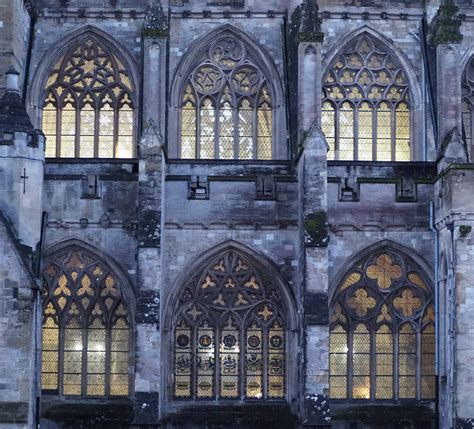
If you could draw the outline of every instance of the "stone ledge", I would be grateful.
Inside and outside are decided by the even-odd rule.
[[[290,407],[285,404],[248,404],[244,405],[206,405],[191,407],[185,407],[181,410],[168,415],[163,419],[162,423],[176,429],[188,427],[186,424],[192,421],[195,427],[224,427],[228,429],[259,429],[263,428],[274,429],[292,429],[297,427],[297,417],[291,411]]]
[[[93,428],[95,424],[105,422],[125,422],[132,421],[133,417],[133,403],[129,398],[117,399],[61,399],[56,396],[43,395],[41,402],[41,416],[42,418],[59,422],[70,422],[78,419],[82,423],[89,423]]]

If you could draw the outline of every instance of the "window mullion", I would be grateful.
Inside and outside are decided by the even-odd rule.
[[[359,133],[359,108],[360,104],[358,107],[355,103],[354,105],[353,112],[354,130],[353,151],[353,158],[354,160],[358,160],[358,155]]]
[[[201,126],[201,104],[202,100],[199,100],[196,104],[196,138],[195,155],[195,159],[200,159],[201,157],[201,131],[202,133]]]
[[[61,156],[61,140],[62,134],[62,108],[58,107],[57,112],[56,134],[56,156],[59,157]]]
[[[348,330],[348,355],[347,353],[348,359],[348,364],[347,373],[348,377],[347,388],[348,392],[347,393],[347,397],[350,401],[351,400],[353,396],[353,339],[354,335],[352,327]]]
[[[110,397],[111,391],[111,357],[112,349],[111,347],[112,343],[111,339],[112,335],[112,323],[108,323],[105,328],[106,333],[105,360],[105,367],[104,371],[105,371],[104,377],[105,387],[105,395]],[[129,349],[130,351],[130,346]],[[130,363],[130,358],[129,361]]]
[[[258,125],[258,116],[257,118],[258,107],[255,99],[254,102],[252,113],[252,130],[253,148],[252,153],[253,151],[253,159],[257,159],[258,157],[258,129],[257,131]]]
[[[59,360],[58,365],[59,365],[58,370],[59,370],[58,379],[58,393],[60,397],[64,397],[64,347],[65,349],[64,339],[65,333],[64,320],[61,320],[61,318],[58,314],[59,336],[59,351],[58,356]]]
[[[220,147],[221,143],[220,126],[221,113],[220,104],[220,100],[216,100],[215,102],[214,113],[214,159],[220,159]]]
[[[118,139],[119,119],[119,112],[118,107],[116,104],[113,109],[113,122],[114,120],[113,129],[113,157],[117,159],[118,145]]]
[[[373,107],[372,124],[372,147],[373,155],[372,160],[374,161],[378,161],[377,156],[378,134],[378,113],[379,107],[375,106]]]
[[[83,343],[82,352],[82,360],[81,383],[81,396],[88,396],[87,387],[87,379],[88,373],[87,362],[88,340],[88,328],[86,320],[84,318],[84,324],[82,330],[82,345]]]
[[[96,159],[99,155],[99,142],[100,122],[100,105],[96,103],[96,107],[94,110],[95,119],[94,130],[94,156]]]
[[[335,130],[334,151],[334,160],[339,160],[339,146],[340,140],[339,142],[340,134],[340,124],[339,111],[340,105],[336,104],[334,109],[335,119]]]
[[[232,110],[234,127],[234,131],[233,135],[234,139],[234,154],[233,159],[240,159],[240,118],[239,113],[240,111],[239,106],[237,102],[233,96],[234,107],[233,105]]]
[[[79,101],[76,102],[75,117],[75,149],[74,154],[75,152],[75,156],[77,159],[80,155],[81,132],[81,120],[80,116],[81,112],[80,103]]]
[[[391,110],[390,108],[391,115],[391,119],[390,123],[391,129],[391,157],[392,161],[396,161],[396,125],[395,123],[396,119],[396,115],[395,113],[396,109],[393,103],[390,104]]]

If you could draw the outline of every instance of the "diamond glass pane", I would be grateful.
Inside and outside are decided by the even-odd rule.
[[[421,397],[424,399],[434,399],[435,397],[435,329],[433,325],[429,325],[422,331],[421,338]]]
[[[272,159],[272,110],[269,105],[265,103],[257,109],[257,159]]]
[[[230,103],[226,102],[221,104],[219,112],[219,159],[234,159],[234,128],[233,109]]]
[[[86,157],[90,158],[94,157],[94,147],[95,125],[95,111],[91,105],[87,104],[80,110],[80,128],[81,132],[79,138],[79,157]]]
[[[127,105],[123,105],[118,112],[118,140],[116,154],[116,158],[132,158],[134,154],[133,153],[133,109]]]
[[[42,344],[42,353],[45,390],[59,390],[58,394],[91,396],[128,395],[130,374],[129,355],[130,331],[128,321],[128,310],[121,298],[119,283],[107,267],[83,250],[66,248],[58,255],[51,256],[44,271],[46,298],[43,312],[44,316]],[[63,378],[59,380],[60,389],[57,388],[59,375]]]
[[[95,106],[101,105],[106,102],[114,106],[115,110],[124,103],[132,108],[131,97],[133,90],[132,80],[127,70],[117,56],[113,55],[92,36],[87,38],[80,38],[77,44],[55,64],[47,81],[45,89],[49,94],[45,102],[45,107],[53,100],[58,100],[58,110],[63,112],[74,99],[79,107],[78,127],[75,131],[79,145],[76,152],[71,134],[63,130],[63,122],[62,113],[60,118],[61,132],[58,140],[60,157],[93,157],[97,153],[99,142],[94,130],[96,114]],[[131,140],[126,138],[127,153],[130,153]],[[51,148],[47,156],[54,156]],[[47,132],[47,136],[51,137],[53,133]],[[113,125],[115,135],[116,134],[115,125]],[[123,155],[117,151],[117,156]],[[68,94],[65,98],[64,93]],[[104,156],[109,157],[108,153]]]
[[[409,324],[403,324],[399,331],[399,352],[398,356],[399,364],[399,397],[403,399],[416,398],[416,379],[417,357],[417,337],[413,327]]]
[[[52,318],[48,318],[43,326],[42,339],[42,390],[58,390],[59,357],[59,328]]]
[[[285,387],[286,379],[285,375],[286,371],[285,360],[285,342],[284,331],[282,327],[278,322],[274,322],[268,334],[268,397],[273,399],[284,398],[285,394]]]
[[[362,103],[358,109],[358,159],[361,160],[369,160],[369,161],[373,159],[373,151],[372,147],[373,137],[373,111],[371,107],[368,103]]]
[[[181,158],[186,159],[192,159],[196,157],[196,110],[194,106],[191,102],[187,102],[183,107],[181,113]]]
[[[192,343],[191,330],[187,324],[183,321],[175,328],[175,343],[174,348],[175,352],[174,373],[174,394],[175,398],[187,398],[191,397],[191,383],[192,369],[191,365],[192,359]]]
[[[464,135],[466,140],[467,146],[470,151],[470,156],[472,157],[471,147],[472,143],[472,105],[464,100],[462,106],[462,123]]]
[[[98,154],[99,158],[113,158],[114,154],[114,112],[111,106],[106,104],[100,109],[99,116],[99,137]]]
[[[239,159],[253,159],[253,110],[248,100],[244,99],[239,108],[238,115],[239,137]]]
[[[344,103],[341,107],[339,111],[339,119],[338,117],[339,125],[339,155],[338,160],[352,160],[354,157],[354,113],[352,105],[348,103]]]
[[[371,395],[370,377],[371,365],[371,343],[369,331],[365,325],[359,324],[354,331],[352,342],[353,343],[352,356],[353,385],[352,394],[353,398],[358,399],[368,399]]]
[[[325,101],[322,106],[322,130],[325,136],[329,146],[328,156],[328,160],[334,160],[335,154],[335,110],[331,103]]]
[[[377,110],[377,139],[376,141],[377,161],[392,161],[392,130],[391,126],[392,120],[392,113],[390,108],[388,104],[382,103]]]
[[[61,112],[61,132],[60,157],[74,157],[75,155],[76,114],[76,109],[70,104],[66,104],[63,108]]]
[[[347,334],[344,328],[338,325],[331,330],[330,335],[329,349],[330,381],[330,397],[336,399],[342,399],[347,397],[347,373],[348,369],[347,364],[347,354],[348,350],[347,343]]]
[[[56,128],[57,114],[57,110],[52,103],[47,103],[43,109],[42,124],[42,130],[45,135],[46,139],[46,143],[45,154],[46,157],[56,157]]]
[[[215,136],[215,118],[216,114],[213,102],[207,97],[202,103],[200,111],[200,152],[199,157],[202,159],[213,159],[215,154],[214,146]]]
[[[255,321],[247,330],[246,336],[245,374],[245,394],[247,398],[252,398],[259,399],[263,397],[263,332]]]
[[[238,398],[240,395],[239,377],[240,369],[240,340],[239,331],[234,321],[230,317],[221,332],[219,352],[220,372],[220,396],[223,398]]]
[[[197,398],[212,398],[215,390],[215,346],[215,332],[208,322],[204,322],[197,330],[197,349],[195,366],[196,368],[196,376]]]
[[[382,325],[376,332],[375,336],[376,356],[376,386],[375,393],[376,399],[391,399],[393,396],[393,335],[390,329],[387,325]]]
[[[408,107],[405,103],[400,103],[396,109],[395,114],[395,130],[396,134],[395,149],[395,161],[410,161],[411,158],[410,153],[410,113]]]
[[[329,66],[323,78],[323,126],[324,128],[325,103],[331,100],[334,104],[340,121],[344,111],[342,107],[347,101],[354,102],[358,105],[356,126],[353,132],[354,142],[357,148],[356,153],[350,153],[350,148],[348,142],[344,140],[344,124],[336,124],[336,146],[339,146],[339,159],[374,160],[373,148],[377,147],[379,153],[375,160],[392,160],[395,141],[392,137],[391,130],[394,125],[395,118],[392,114],[401,100],[405,105],[409,123],[411,115],[409,103],[410,93],[407,78],[400,62],[385,47],[368,34],[362,34],[345,45]],[[409,143],[409,137],[400,135],[397,139],[400,143],[396,159],[404,160],[410,156]],[[380,106],[381,102],[387,106],[388,114],[379,114],[372,112],[373,106]],[[376,131],[373,128],[373,115],[378,122]],[[375,107],[376,112],[381,107]],[[327,159],[334,159],[330,155]]]

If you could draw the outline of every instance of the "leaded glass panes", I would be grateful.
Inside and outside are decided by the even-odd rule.
[[[328,160],[407,161],[411,160],[411,121],[410,92],[406,75],[401,65],[385,46],[367,34],[363,34],[345,46],[341,52],[331,63],[323,79],[322,129],[328,141],[329,147]]]
[[[473,155],[472,150],[472,129],[474,125],[473,117],[474,113],[473,104],[474,106],[474,58],[471,58],[468,63],[462,75],[462,113],[463,131],[463,135],[466,140],[467,146],[471,159]]]
[[[273,122],[273,112],[272,97],[267,83],[267,79],[258,67],[252,53],[248,51],[240,41],[230,34],[225,34],[213,42],[202,61],[190,74],[182,90],[180,112],[180,148],[179,153],[181,158],[216,159],[272,159]]]
[[[43,106],[43,128],[46,138],[46,157],[72,157],[129,158],[134,157],[134,115],[132,99],[134,89],[129,73],[117,56],[111,53],[94,37],[88,35],[79,39],[72,50],[61,58],[53,68],[45,88],[45,100]]]
[[[329,363],[331,376],[330,379],[330,397],[336,399],[345,399],[347,396],[347,372],[348,368],[347,363],[348,350],[347,333],[343,326],[337,325],[331,329],[329,352]]]
[[[235,400],[247,399],[254,400],[283,400],[286,396],[286,328],[282,312],[278,307],[283,298],[278,289],[272,286],[270,278],[262,278],[248,259],[232,251],[227,251],[214,259],[198,276],[192,286],[187,286],[179,297],[173,331],[174,345],[173,369],[174,379],[173,396],[176,400],[185,399],[214,400],[218,399]]]
[[[423,399],[434,399],[435,397],[435,329],[433,324],[428,324],[423,330],[421,334],[421,394]]]
[[[432,293],[425,276],[411,259],[399,253],[388,249],[376,253],[356,264],[341,281],[331,306],[329,358],[330,368],[330,395],[333,399],[384,400],[413,399],[434,399],[435,377],[435,354],[434,307],[432,303]]]
[[[130,358],[130,339],[129,312],[121,296],[121,286],[108,266],[100,262],[92,255],[79,249],[70,249],[54,255],[47,260],[43,276],[45,280],[42,341],[42,389],[46,392],[57,392],[63,396],[129,396]]]

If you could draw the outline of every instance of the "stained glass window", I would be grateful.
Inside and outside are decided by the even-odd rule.
[[[44,270],[42,350],[42,390],[46,393],[53,393],[63,396],[88,396],[92,397],[115,396],[128,396],[130,389],[130,351],[131,331],[129,310],[122,294],[122,286],[108,266],[87,252],[76,248],[58,253],[48,259]]]
[[[330,395],[332,399],[357,400],[432,400],[435,396],[435,319],[432,292],[426,277],[411,259],[393,250],[385,250],[372,255],[359,263],[349,271],[337,289],[331,306],[329,355],[330,373]]]
[[[46,157],[79,158],[131,158],[135,156],[134,143],[134,105],[132,101],[134,92],[131,78],[122,61],[94,37],[88,35],[79,39],[68,53],[58,61],[51,72],[44,91],[43,116],[42,127],[46,137]]]
[[[329,147],[328,160],[411,161],[411,121],[410,92],[406,75],[400,63],[383,45],[367,34],[363,34],[345,46],[339,55],[332,61],[323,80],[322,129],[328,141]]]
[[[192,284],[185,287],[177,303],[173,326],[173,345],[174,380],[173,395],[175,399],[242,400],[283,400],[286,396],[286,327],[281,293],[268,278],[263,277],[246,257],[228,250],[214,259]]]
[[[272,98],[267,79],[257,65],[257,61],[240,40],[229,34],[225,34],[214,41],[203,59],[185,81],[181,97],[180,140],[180,158],[195,159],[272,159],[273,111]]]

